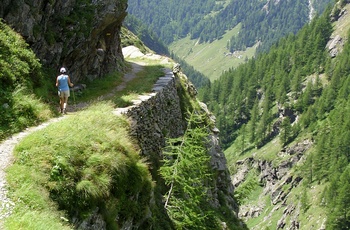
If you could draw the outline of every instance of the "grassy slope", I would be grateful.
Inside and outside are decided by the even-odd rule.
[[[7,179],[10,185],[9,195],[16,205],[12,215],[5,222],[7,229],[72,229],[69,223],[65,221],[68,217],[66,213],[58,211],[56,202],[52,201],[49,191],[66,191],[65,184],[58,182],[73,177],[78,177],[71,172],[76,171],[74,163],[70,161],[70,156],[76,154],[83,158],[81,162],[85,162],[84,167],[87,171],[86,177],[80,177],[83,186],[90,171],[99,170],[89,162],[88,158],[98,164],[106,153],[117,155],[130,149],[125,145],[131,141],[125,131],[126,122],[116,118],[111,112],[112,107],[119,106],[121,97],[149,92],[158,78],[164,75],[163,68],[169,68],[170,62],[165,65],[160,64],[155,60],[149,61],[142,59],[145,64],[141,72],[136,73],[137,77],[127,83],[127,87],[123,90],[116,92],[107,104],[97,99],[99,105],[90,107],[81,112],[71,113],[67,119],[51,125],[44,129],[28,136],[16,147],[14,164],[8,168]],[[120,73],[117,77],[113,74],[89,84],[88,88],[100,87],[100,90],[86,90],[80,95],[76,95],[78,102],[87,100],[93,103],[92,98],[96,98],[112,90],[120,83]],[[93,178],[88,186],[74,192],[76,194],[83,193],[96,195],[105,189],[105,194],[113,192],[110,184],[109,171],[98,178]],[[133,164],[130,170],[135,166],[137,170],[133,173],[140,178],[145,177],[145,188],[136,188],[135,193],[149,190],[151,183],[147,172],[135,173],[140,169],[147,169],[147,165],[135,154],[129,153],[121,157],[125,165]],[[122,141],[122,151],[115,150],[115,146],[110,148],[106,146],[111,142],[111,138],[116,141]],[[104,207],[114,215],[129,215],[125,212],[112,207]],[[82,213],[86,207],[76,207],[75,211]],[[55,177],[57,166],[60,172],[65,172],[64,178],[59,178],[63,175],[59,172]],[[106,164],[114,164],[118,161],[111,161],[107,160]],[[65,199],[71,199],[67,195],[60,203],[66,203]],[[142,214],[144,205],[137,208]],[[125,174],[129,170],[125,170],[120,174]],[[111,156],[114,160],[120,158]],[[125,184],[122,188],[129,188]],[[111,167],[107,166],[104,171]],[[130,182],[131,176],[126,183]],[[124,206],[130,204],[125,202]],[[119,182],[123,182],[122,177]]]
[[[190,40],[189,37],[179,40],[173,43],[169,46],[169,50],[184,60],[189,64],[193,66],[196,70],[202,73],[206,76],[212,81],[220,77],[221,73],[231,68],[236,68],[239,64],[244,63],[246,58],[250,58],[254,55],[256,47],[249,48],[245,51],[238,52],[231,56],[225,54],[229,52],[226,47],[228,42],[231,37],[237,35],[239,32],[240,26],[238,26],[233,29],[227,32],[222,38],[211,43],[201,43],[197,40]]]
[[[350,21],[348,13],[350,10],[350,6],[348,3],[344,8],[346,11],[344,16],[334,24],[334,30],[335,30],[333,34],[337,34],[341,36],[342,38],[346,38],[347,36],[347,34],[350,28]]]
[[[243,200],[242,206],[253,207],[258,204],[264,208],[261,215],[257,217],[245,220],[245,223],[248,225],[249,229],[276,229],[277,221],[282,217],[284,208],[291,204],[296,204],[299,209],[300,207],[300,215],[298,218],[300,222],[300,229],[319,229],[324,223],[327,217],[326,215],[326,211],[322,205],[322,192],[327,184],[327,183],[320,184],[316,183],[307,185],[302,184],[292,189],[285,206],[277,210],[273,210],[274,206],[273,206],[270,198],[271,194],[264,194],[262,187],[256,185],[251,193],[247,198]],[[281,161],[286,159],[279,156],[279,152],[283,149],[279,143],[279,137],[277,137],[259,149],[246,147],[247,151],[241,153],[241,140],[239,136],[236,142],[224,151],[228,162],[228,166],[233,174],[236,170],[236,161],[252,157],[255,159],[266,160],[273,163],[273,165],[278,166]],[[339,35],[344,38],[347,34],[350,28],[350,15],[346,14],[340,20],[334,23],[334,32],[332,37]],[[294,145],[298,141],[309,138],[311,134],[305,133],[299,134],[299,136],[297,141],[290,144],[289,146]],[[291,171],[292,174],[303,173],[300,169],[301,165],[296,165]],[[308,207],[302,204],[301,200],[305,189],[306,189],[307,198],[306,198]],[[350,7],[350,3],[345,8],[349,13]],[[312,77],[311,75],[308,79],[309,81]]]
[[[11,190],[10,196],[12,200],[17,201],[14,212],[6,222],[7,229],[70,229],[69,224],[63,220],[68,217],[66,212],[58,211],[57,206],[77,215],[83,215],[93,211],[95,205],[99,206],[98,200],[103,200],[106,209],[120,215],[127,214],[115,207],[109,207],[108,202],[113,198],[113,194],[122,194],[126,193],[123,188],[128,188],[130,193],[142,193],[143,185],[149,190],[151,186],[150,176],[147,172],[147,165],[142,162],[127,133],[127,124],[126,120],[111,113],[112,105],[101,103],[86,110],[75,114],[57,123],[51,124],[46,128],[30,135],[21,142],[15,149],[15,163],[9,168],[7,177]],[[138,181],[140,179],[148,182],[141,185],[134,183],[130,186],[130,180]],[[125,201],[118,201],[126,205],[130,204]],[[141,212],[145,205],[136,210]],[[118,181],[118,188],[113,184]],[[126,181],[123,176],[128,177]],[[118,178],[114,178],[117,174]]]

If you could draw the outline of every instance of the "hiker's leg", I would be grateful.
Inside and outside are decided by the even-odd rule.
[[[63,92],[58,92],[59,97],[60,101],[60,111],[62,114],[63,110],[64,100],[62,93]]]
[[[68,97],[65,96],[63,99],[63,109],[66,109],[68,100]]]
[[[66,110],[68,102],[68,98],[70,95],[70,94],[69,90],[65,92],[64,96],[63,111],[66,115],[67,111],[68,110]]]
[[[60,110],[62,113],[64,106],[64,98],[61,97],[60,100]]]
[[[69,91],[65,91],[64,94],[64,109],[66,109],[68,102],[68,98],[70,95],[70,91],[68,90]]]

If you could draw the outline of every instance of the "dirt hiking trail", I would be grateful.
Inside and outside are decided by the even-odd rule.
[[[0,143],[0,229],[4,229],[4,221],[11,213],[15,204],[15,203],[8,198],[7,195],[6,169],[13,161],[13,156],[12,154],[15,147],[23,138],[34,132],[42,129],[53,123],[58,122],[68,116],[60,116],[62,117],[53,118],[48,121],[37,126],[28,128],[21,132],[16,134],[1,142]],[[143,70],[145,64],[141,62],[131,62],[131,70],[124,75],[122,83],[115,88],[110,92],[97,99],[100,100],[104,100],[109,98],[113,96],[116,92],[121,91],[126,88],[127,83],[137,77],[137,73]],[[73,105],[72,98],[70,98],[68,112],[72,112],[80,110],[85,108],[90,105],[88,102],[80,103]]]

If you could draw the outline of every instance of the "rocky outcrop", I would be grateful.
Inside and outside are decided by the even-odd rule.
[[[344,42],[342,38],[338,35],[337,35],[329,41],[327,45],[328,51],[331,57],[333,58],[337,56],[342,49],[344,45]]]
[[[22,35],[44,65],[51,67],[58,70],[62,66],[66,67],[74,82],[77,82],[83,79],[94,79],[102,76],[114,70],[120,70],[123,66],[123,57],[120,44],[120,39],[119,35],[121,28],[122,22],[126,15],[127,1],[123,0],[96,0],[92,1],[82,0],[67,0],[63,1],[55,0],[50,1],[44,0],[35,0],[31,1],[19,0],[3,0],[0,6],[0,17],[18,32]]]
[[[305,140],[294,145],[279,152],[278,157],[281,161],[277,164],[267,160],[257,159],[252,157],[236,162],[237,172],[233,178],[232,177],[233,185],[236,187],[243,183],[246,177],[251,170],[256,170],[259,174],[257,179],[259,184],[263,187],[260,197],[269,196],[273,207],[264,218],[263,222],[269,221],[271,216],[276,212],[283,209],[283,213],[277,224],[277,229],[299,229],[299,223],[298,218],[300,214],[300,203],[288,203],[287,200],[293,188],[299,186],[302,179],[300,176],[294,175],[291,171],[292,168],[303,160],[304,153],[312,146],[312,142],[308,140]],[[258,203],[253,205],[242,205],[240,208],[239,217],[245,220],[258,217],[265,212],[265,204],[260,198]],[[261,229],[258,224],[254,229]]]
[[[138,100],[134,100],[134,105],[124,109],[118,109],[115,114],[124,114],[130,119],[131,125],[130,133],[136,139],[140,149],[140,154],[147,159],[150,165],[150,169],[154,180],[159,180],[158,172],[161,162],[163,156],[162,151],[166,144],[166,139],[171,138],[178,137],[184,134],[186,126],[186,122],[183,116],[184,113],[181,108],[181,99],[179,95],[179,77],[186,81],[185,88],[188,94],[193,96],[197,93],[192,88],[191,84],[181,72],[174,73],[169,70],[165,70],[165,76],[160,78],[154,86],[152,94],[140,96]],[[231,181],[226,163],[226,159],[219,145],[218,130],[216,127],[211,127],[211,132],[209,136],[208,154],[210,154],[211,160],[211,166],[216,177],[213,183],[210,191],[211,199],[210,201],[212,206],[217,208],[224,205],[237,214],[238,212],[238,206],[233,197],[234,190]],[[215,121],[215,117],[208,111],[205,104],[201,103],[202,112],[207,115],[210,120]],[[138,223],[130,223],[129,226],[136,226]]]
[[[333,58],[337,56],[342,52],[344,45],[346,41],[346,37],[342,37],[340,34],[343,30],[344,24],[345,26],[344,22],[348,20],[348,10],[344,7],[346,3],[346,1],[337,1],[333,8],[330,16],[332,22],[336,22],[337,21],[334,26],[334,31],[329,41],[326,46],[328,50],[329,55]]]

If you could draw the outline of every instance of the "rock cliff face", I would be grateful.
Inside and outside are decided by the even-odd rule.
[[[120,45],[120,39],[119,35],[122,22],[126,15],[127,0],[66,0],[62,1],[56,0],[34,0],[30,1],[24,0],[2,0],[0,7],[0,17],[24,37],[33,50],[44,65],[58,70],[61,66],[66,66],[74,82],[84,79],[95,79],[111,71],[121,69],[123,65],[123,57]]]
[[[187,90],[189,95],[195,96],[192,85],[184,74],[180,72],[173,73],[169,71],[166,76],[160,79],[154,88],[154,93],[148,96],[142,96],[140,101],[136,102],[136,105],[129,109],[126,114],[131,120],[132,124],[131,133],[135,138],[141,148],[141,154],[152,162],[153,176],[157,178],[158,171],[162,157],[162,151],[165,146],[166,138],[172,138],[181,136],[185,133],[186,124],[182,115],[186,111],[182,111],[179,93],[179,79],[182,78],[182,81],[187,81]],[[238,214],[238,206],[233,198],[233,187],[228,169],[226,163],[226,159],[219,145],[218,130],[214,127],[211,131],[209,138],[208,154],[210,154],[212,168],[216,177],[214,184],[211,190],[212,201],[212,205],[217,208],[224,204],[219,202],[220,197],[225,200],[224,205],[234,212]],[[215,120],[213,116],[207,109],[205,104],[201,104],[202,112],[207,115],[210,119]]]
[[[139,96],[139,99],[134,101],[133,105],[127,108],[120,108],[115,111],[116,115],[125,114],[129,119],[131,124],[130,133],[133,136],[140,148],[140,154],[148,161],[153,179],[157,183],[163,183],[158,171],[163,157],[163,148],[165,147],[167,138],[172,138],[179,137],[184,134],[186,126],[183,116],[184,113],[181,107],[181,98],[179,95],[179,90],[188,90],[190,94],[193,94],[192,87],[185,89],[179,89],[179,78],[186,78],[187,79],[185,75],[179,72],[174,75],[170,70],[166,70],[165,76],[160,78],[154,86],[153,92],[148,95]],[[233,198],[233,187],[226,163],[226,159],[219,145],[218,135],[218,130],[214,127],[209,136],[210,140],[208,148],[211,160],[211,165],[213,172],[216,176],[210,188],[211,205],[216,208],[222,208],[232,211],[233,215],[226,215],[238,217],[238,206],[236,202]],[[150,197],[149,204],[149,210],[141,221],[136,221],[131,217],[126,220],[116,217],[122,229],[146,229],[141,227],[153,216],[152,208],[155,204],[156,197],[163,195],[154,190]],[[106,224],[98,209],[84,220],[79,220],[75,221],[75,225],[80,229],[106,229]],[[201,113],[206,114],[212,119],[215,119],[206,108],[205,104],[201,104],[202,109]],[[139,197],[135,196],[133,201],[138,202]],[[191,83],[187,81],[187,86],[191,86]],[[163,205],[157,207],[163,209]],[[162,209],[157,211],[162,213]],[[246,229],[242,227],[236,229]],[[241,227],[244,223],[240,223]]]
[[[277,222],[277,229],[300,229],[299,217],[302,214],[300,210],[302,206],[300,200],[296,201],[292,201],[288,200],[290,197],[293,189],[300,186],[303,179],[300,175],[295,175],[291,169],[297,165],[299,165],[305,160],[304,153],[312,147],[312,141],[308,140],[304,140],[294,145],[279,152],[278,157],[280,160],[278,164],[274,164],[270,161],[259,159],[257,159],[253,156],[237,162],[236,166],[237,172],[232,179],[234,187],[236,187],[243,183],[247,179],[248,173],[255,170],[258,173],[256,179],[262,189],[256,203],[252,204],[247,204],[241,205],[239,215],[243,220],[247,220],[261,216],[264,216],[263,220],[250,229],[263,229],[265,225],[269,225],[271,221],[271,216],[283,210]],[[269,197],[270,203],[267,205],[265,201],[266,197]]]

